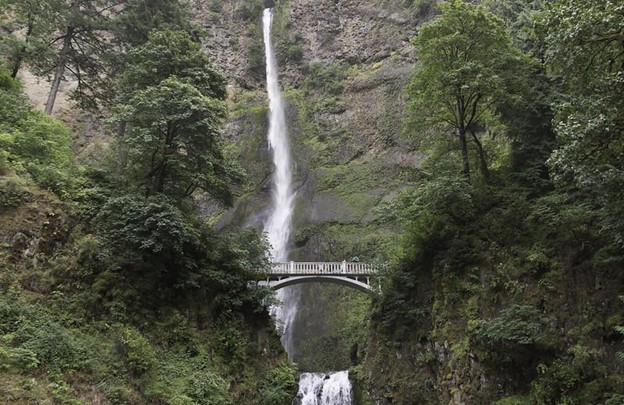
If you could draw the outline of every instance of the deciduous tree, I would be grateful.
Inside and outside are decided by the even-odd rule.
[[[123,76],[121,102],[116,109],[115,121],[125,123],[125,135],[120,141],[126,149],[125,176],[130,178],[133,184],[139,184],[147,195],[162,193],[177,198],[189,197],[197,188],[206,191],[215,198],[225,203],[231,202],[230,183],[240,180],[242,175],[238,167],[224,157],[220,129],[226,113],[224,101],[225,95],[225,80],[214,68],[198,42],[193,42],[185,32],[164,31],[153,33],[149,41],[135,50],[129,59],[133,62]]]
[[[484,148],[478,135],[479,131],[496,118],[495,106],[513,93],[513,85],[522,56],[512,44],[504,29],[503,22],[482,8],[459,0],[454,0],[440,6],[442,14],[422,28],[415,40],[421,65],[415,73],[408,89],[413,120],[428,126],[446,125],[452,128],[460,143],[463,173],[466,178],[470,178],[468,138],[475,144],[478,156],[479,168],[485,179],[490,177]]]
[[[556,112],[555,125],[559,146],[550,158],[549,163],[559,184],[573,186],[579,190],[593,190],[591,199],[603,213],[602,227],[614,237],[619,247],[624,247],[624,211],[621,203],[624,199],[624,97],[624,3],[615,1],[596,2],[589,0],[561,0],[552,3],[544,14],[539,26],[547,63],[551,73],[561,82],[559,98],[554,107]]]

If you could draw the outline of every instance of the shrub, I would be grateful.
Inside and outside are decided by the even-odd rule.
[[[0,178],[0,207],[13,208],[21,205],[24,198],[28,193],[27,188],[27,183],[23,179],[16,176],[8,176],[6,177]]]
[[[66,196],[72,190],[76,175],[71,149],[71,138],[68,128],[57,120],[32,109],[22,95],[0,90],[0,173],[7,172],[11,169],[28,172],[37,184],[54,192],[61,197]]]
[[[10,77],[10,73],[0,65],[0,90],[4,90],[12,92],[17,92],[20,88],[19,82]]]
[[[206,370],[196,374],[191,378],[186,390],[186,395],[193,399],[195,404],[206,405],[224,405],[233,404],[228,394],[229,385],[224,379],[217,375]]]
[[[250,22],[261,17],[264,9],[264,3],[259,1],[252,2],[250,1],[244,1],[239,3],[240,5],[237,11],[238,17],[244,21]]]
[[[263,45],[259,42],[254,41],[249,44],[247,49],[248,61],[248,71],[260,77],[263,73],[265,68],[265,53]]]
[[[79,369],[84,363],[87,358],[86,350],[81,344],[81,342],[66,329],[60,325],[51,321],[40,323],[33,321],[33,323],[25,323],[16,334],[17,340],[26,340],[21,346],[24,349],[33,353],[41,364],[56,369]]]
[[[539,377],[531,384],[531,394],[536,404],[541,405],[553,404],[596,403],[585,401],[579,401],[579,397],[586,383],[604,375],[606,370],[601,357],[599,351],[585,346],[577,345],[569,349],[566,355],[557,359],[550,365],[542,364],[538,366]]]
[[[434,0],[403,0],[404,5],[411,8],[413,10],[418,14],[422,15],[428,13],[432,8],[434,4]]]
[[[620,394],[613,394],[605,403],[605,405],[620,405],[624,404],[624,395]]]
[[[28,349],[16,348],[6,348],[0,347],[0,369],[18,368],[24,370],[35,369],[40,365],[40,361],[37,358],[35,353]]]
[[[297,384],[296,377],[296,371],[292,364],[284,362],[270,370],[262,385],[261,391],[262,405],[290,405],[296,393]]]
[[[547,318],[540,312],[532,306],[524,305],[513,305],[502,311],[499,316],[482,324],[476,335],[485,342],[492,345],[505,344],[510,345],[526,345],[540,343],[544,341],[545,335],[543,331],[548,322]]]
[[[304,84],[308,90],[320,90],[331,95],[340,95],[344,90],[344,86],[343,82],[346,78],[345,71],[345,67],[341,65],[329,65],[327,66],[319,62],[315,62],[308,65],[306,69],[306,76]]]
[[[141,334],[138,330],[130,326],[120,326],[117,332],[117,350],[124,361],[129,371],[133,374],[138,376],[143,374],[156,365],[157,361],[157,356],[148,339]]]
[[[0,336],[4,334],[4,339],[7,343],[7,347],[1,357],[0,363],[24,369],[34,368],[40,365],[54,370],[79,369],[84,365],[87,358],[85,345],[78,336],[54,320],[50,315],[25,304],[15,296],[8,296],[0,300]]]
[[[297,43],[287,42],[281,42],[277,47],[277,53],[278,59],[282,62],[287,62],[298,63],[302,61],[303,55],[303,50],[301,46]]]

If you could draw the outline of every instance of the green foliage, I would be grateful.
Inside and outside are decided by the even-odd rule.
[[[157,30],[171,29],[184,31],[189,33],[195,28],[190,21],[190,16],[185,3],[175,0],[159,0],[155,1],[145,0],[131,0],[125,2],[122,10],[113,23],[117,41],[127,44],[134,47],[141,45],[148,41],[151,32]]]
[[[426,14],[430,12],[433,8],[434,4],[434,0],[402,0],[402,2],[405,6],[410,8],[418,14]]]
[[[247,49],[247,55],[248,65],[247,70],[251,73],[260,78],[263,74],[265,69],[265,52],[263,44],[259,42],[250,42]]]
[[[26,350],[31,352],[41,364],[53,368],[65,369],[67,368],[76,369],[81,367],[83,362],[86,358],[86,353],[85,348],[81,346],[80,342],[67,329],[56,323],[51,322],[47,323],[31,324],[23,323],[13,336],[13,342],[22,341],[21,346]]]
[[[23,64],[35,65],[49,58],[52,48],[49,42],[49,38],[53,33],[59,17],[58,12],[62,3],[55,0],[26,0],[22,1],[8,0],[6,6],[0,6],[0,14],[5,30],[0,35],[0,53],[11,68],[11,76],[15,77]]]
[[[27,184],[22,178],[15,176],[6,176],[1,178],[0,179],[0,207],[11,208],[19,206],[22,202],[24,198],[28,193]]]
[[[306,67],[304,85],[309,91],[321,92],[323,94],[336,96],[342,94],[345,88],[344,85],[344,81],[346,77],[346,68],[340,64],[327,65],[317,62],[315,62],[310,64]]]
[[[271,369],[262,383],[261,394],[261,405],[287,405],[291,404],[293,398],[295,397],[297,384],[296,376],[296,371],[292,364],[283,362]]]
[[[622,37],[624,14],[624,6],[617,2],[566,1],[551,2],[543,14],[538,29],[543,46],[546,62],[554,75],[560,78],[562,95],[555,103],[556,114],[554,124],[560,144],[548,161],[553,172],[555,181],[562,186],[573,187],[579,190],[590,188],[594,190],[590,200],[599,207],[600,225],[615,247],[621,250],[624,245],[622,237],[624,226],[621,203],[624,175],[620,164],[624,148],[622,137],[624,130],[624,52]]]
[[[10,171],[20,174],[27,173],[39,186],[51,190],[61,197],[65,197],[72,193],[78,179],[76,168],[74,164],[71,149],[71,138],[68,128],[58,121],[32,109],[22,95],[11,91],[0,90],[0,173]]]
[[[141,334],[137,329],[129,326],[119,326],[116,333],[117,337],[117,351],[120,355],[129,371],[134,375],[139,376],[151,370],[157,364],[157,357],[155,352],[148,339]]]
[[[536,14],[542,10],[546,2],[543,0],[486,0],[483,3],[486,8],[504,21],[511,30],[516,41],[523,49],[530,49],[533,45],[535,36],[534,33]]]
[[[541,405],[554,403],[563,404],[579,404],[584,403],[579,400],[579,394],[585,382],[590,381],[604,373],[604,365],[601,363],[599,353],[594,349],[578,345],[571,348],[567,356],[557,359],[550,365],[541,364],[538,368],[539,377],[533,383],[531,389],[531,394],[536,404]]]
[[[193,273],[197,268],[203,256],[202,230],[167,197],[158,195],[147,198],[134,195],[127,195],[110,199],[101,209],[95,220],[96,227],[99,231],[103,242],[113,260],[123,267],[138,267],[143,269],[146,284],[142,285],[146,293],[152,288],[158,288],[161,294],[165,294],[165,290],[193,285]],[[100,278],[100,282],[104,282],[105,278]]]
[[[123,113],[123,120],[130,127],[124,139],[128,149],[129,168],[134,178],[134,182],[145,188],[147,194],[152,194],[156,192],[178,197],[188,197],[197,189],[208,191],[219,200],[231,202],[228,183],[239,174],[225,164],[221,151],[222,146],[216,130],[224,115],[224,105],[211,98],[205,97],[193,86],[181,82],[176,78],[170,77],[157,86],[137,91],[129,101]],[[149,184],[141,184],[146,179]]]
[[[472,191],[465,179],[456,177],[443,177],[426,182],[416,189],[407,189],[394,200],[383,206],[381,212],[382,218],[397,221],[403,224],[404,228],[400,243],[391,254],[395,258],[383,280],[382,290],[383,294],[376,306],[374,314],[383,330],[394,331],[397,337],[405,337],[415,324],[422,320],[427,311],[421,304],[420,288],[425,288],[432,271],[436,270],[433,276],[438,277],[445,273],[453,273],[468,267],[473,259],[467,242],[460,237],[463,226],[474,218],[475,210]],[[440,264],[434,267],[433,263],[439,253]]]
[[[619,405],[624,404],[624,395],[620,394],[613,394],[606,402],[605,400],[605,405]]]
[[[129,314],[152,310],[164,302],[192,302],[205,304],[207,313],[211,312],[264,311],[260,303],[267,294],[267,290],[250,288],[249,284],[268,264],[265,254],[266,246],[255,231],[218,235],[200,222],[193,211],[183,210],[173,200],[161,195],[146,197],[135,195],[125,195],[111,198],[103,205],[95,219],[95,224],[101,245],[94,249],[87,246],[79,262],[89,269],[87,278],[98,294],[86,297],[88,305],[99,311],[105,308],[125,319]],[[99,300],[105,300],[104,307]]]
[[[182,82],[193,86],[204,96],[219,100],[224,100],[226,96],[226,79],[214,66],[198,42],[194,41],[185,31],[165,30],[151,32],[147,42],[133,49],[128,56],[128,64],[121,75],[119,84],[122,99],[127,100],[133,96],[136,91],[159,85],[163,81],[174,76]]]
[[[521,396],[517,395],[519,396],[514,396],[501,399],[494,403],[493,405],[533,405],[534,403],[532,398],[528,396]]]
[[[44,367],[50,370],[80,369],[84,367],[87,356],[86,349],[78,336],[57,322],[49,315],[33,307],[24,305],[13,297],[0,297],[0,313],[2,320],[0,324],[0,368],[15,367],[25,370]]]
[[[262,15],[264,8],[264,3],[261,1],[257,1],[255,2],[240,2],[238,7],[236,11],[238,18],[244,21],[248,22],[252,22],[258,20]]]
[[[544,315],[532,306],[524,305],[513,305],[501,311],[499,316],[482,324],[477,332],[477,336],[488,344],[493,346],[502,345],[528,345],[542,343],[546,337],[544,330],[548,325],[548,320]]]
[[[186,393],[193,401],[193,403],[203,405],[227,405],[234,404],[228,393],[228,383],[222,378],[217,375],[207,372],[203,373],[197,374],[191,379],[187,388]]]
[[[0,66],[0,91],[12,92],[16,93],[20,88],[19,82],[11,77],[8,71],[7,72],[1,64]]]
[[[40,361],[34,352],[30,350],[18,347],[19,348],[4,348],[0,347],[0,369],[9,369],[13,367],[23,370],[35,369],[40,366]]]
[[[624,335],[624,325],[618,325],[614,327],[614,328],[616,332],[622,335]],[[618,353],[618,357],[622,360],[624,360],[624,351]],[[624,296],[619,296],[620,300],[624,301]]]
[[[425,128],[437,126],[450,126],[460,142],[464,175],[469,178],[470,174],[467,138],[469,134],[477,147],[479,168],[485,179],[489,180],[488,164],[482,143],[477,134],[482,128],[495,125],[498,121],[495,105],[504,99],[513,97],[515,84],[521,72],[519,68],[524,61],[518,50],[513,47],[501,21],[482,7],[458,0],[454,0],[440,6],[442,14],[421,29],[415,40],[421,65],[414,75],[407,91],[410,98],[409,108],[414,117],[409,122],[409,126]]]
[[[280,42],[277,47],[277,56],[280,61],[295,63],[296,64],[301,62],[303,57],[303,50],[300,44],[296,42]]]
[[[133,53],[131,61],[135,64],[124,73],[122,83],[127,83],[124,92],[124,103],[117,106],[117,113],[113,121],[125,127],[123,142],[127,152],[125,176],[133,187],[139,186],[148,195],[161,193],[178,198],[189,197],[196,190],[204,190],[220,202],[231,203],[230,184],[241,180],[242,174],[238,166],[224,157],[220,128],[225,116],[225,105],[222,100],[225,94],[223,77],[212,68],[200,45],[181,32],[164,31],[153,34],[148,42]],[[145,70],[158,72],[148,76],[144,75]],[[159,63],[163,58],[169,62],[165,64]]]

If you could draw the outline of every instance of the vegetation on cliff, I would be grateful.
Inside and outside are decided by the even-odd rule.
[[[420,170],[421,186],[406,190],[383,210],[384,217],[404,225],[400,244],[393,252],[393,265],[384,280],[382,296],[375,300],[370,345],[361,374],[373,388],[374,398],[390,398],[392,403],[438,403],[442,402],[538,404],[620,404],[624,387],[624,365],[615,353],[622,350],[622,337],[617,331],[622,322],[623,255],[622,232],[622,162],[624,49],[622,45],[623,6],[611,2],[557,1],[538,7],[532,3],[499,0],[476,5],[456,0],[441,5],[439,16],[422,28],[415,42],[424,56],[407,91],[414,107],[404,131],[423,146],[429,155]],[[519,86],[504,86],[509,74]],[[518,55],[497,65],[501,55]],[[430,115],[420,115],[423,107],[436,110]],[[471,135],[471,142],[464,142],[462,131]],[[485,7],[497,12],[505,11],[500,19]],[[504,35],[506,22],[513,37]],[[531,24],[520,21],[530,15]]]
[[[108,84],[89,82],[89,90],[114,92],[108,102],[113,113],[107,124],[117,137],[103,159],[83,166],[74,162],[70,128],[31,107],[10,69],[0,68],[0,335],[0,398],[11,403],[54,403],[285,404],[294,396],[295,371],[286,359],[265,306],[270,294],[266,290],[248,287],[267,264],[265,243],[255,231],[218,232],[201,218],[193,198],[200,192],[220,205],[232,202],[232,187],[244,178],[237,162],[227,156],[220,130],[225,117],[225,78],[217,72],[190,31],[191,23],[178,24],[184,13],[179,2],[161,2],[178,12],[143,18],[147,10],[135,1],[117,15],[106,13],[108,43],[118,45],[116,58],[97,60],[108,65],[97,73],[107,77]],[[24,54],[2,53],[11,67],[36,64]],[[154,30],[167,19],[178,30]],[[19,23],[22,9],[9,8]],[[40,3],[8,2],[17,8]],[[88,11],[77,2],[71,2],[74,10]],[[17,49],[29,50],[28,37]],[[80,69],[77,65],[61,61],[66,67]],[[142,21],[129,27],[127,21]],[[89,34],[77,26],[75,32]]]
[[[275,30],[297,167],[298,202],[292,257],[307,260],[377,259],[390,261],[369,315],[368,299],[339,289],[312,289],[302,301],[311,316],[298,321],[326,334],[312,337],[299,346],[305,368],[352,367],[359,386],[358,400],[386,403],[617,404],[624,400],[622,269],[624,253],[623,109],[623,6],[614,1],[568,0],[485,0],[478,2],[417,0],[333,1],[304,2],[292,0],[277,5]],[[2,69],[0,79],[0,397],[15,403],[37,400],[60,403],[287,404],[292,397],[294,370],[285,360],[262,304],[267,292],[246,288],[254,270],[266,267],[263,243],[254,232],[217,231],[202,221],[193,197],[201,196],[219,209],[232,202],[237,191],[246,193],[220,221],[241,224],[255,221],[267,198],[266,104],[261,87],[264,66],[259,25],[261,2],[207,1],[207,22],[228,22],[208,43],[245,57],[235,58],[233,71],[244,72],[226,101],[225,80],[203,55],[197,39],[203,34],[177,0],[129,0],[122,9],[106,8],[114,2],[0,0]],[[70,128],[30,107],[13,75],[27,67],[40,76],[69,74],[81,82],[74,95],[83,107],[104,111],[114,140],[101,161],[82,166],[73,161]],[[228,129],[233,145],[226,145],[219,132],[228,105],[232,111]],[[414,47],[419,61],[410,82]],[[44,40],[52,32],[63,34],[51,44]],[[243,166],[250,180],[239,188]],[[416,29],[418,21],[431,17],[433,21]]]

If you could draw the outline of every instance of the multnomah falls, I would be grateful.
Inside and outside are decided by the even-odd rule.
[[[271,210],[264,229],[271,245],[271,259],[278,262],[288,262],[288,244],[292,229],[292,220],[295,196],[292,184],[292,162],[289,144],[284,101],[280,89],[277,63],[271,39],[271,32],[273,16],[273,8],[265,8],[263,14],[263,34],[265,47],[267,86],[269,101],[269,119],[268,140],[273,159],[274,171],[272,182],[272,201]],[[302,373],[300,377],[299,389],[294,403],[302,405],[352,405],[351,384],[346,370],[332,374],[312,373]],[[282,305],[273,310],[282,330],[282,342],[287,352],[292,353],[292,324],[297,311],[298,297],[290,286],[278,290],[277,296]]]

